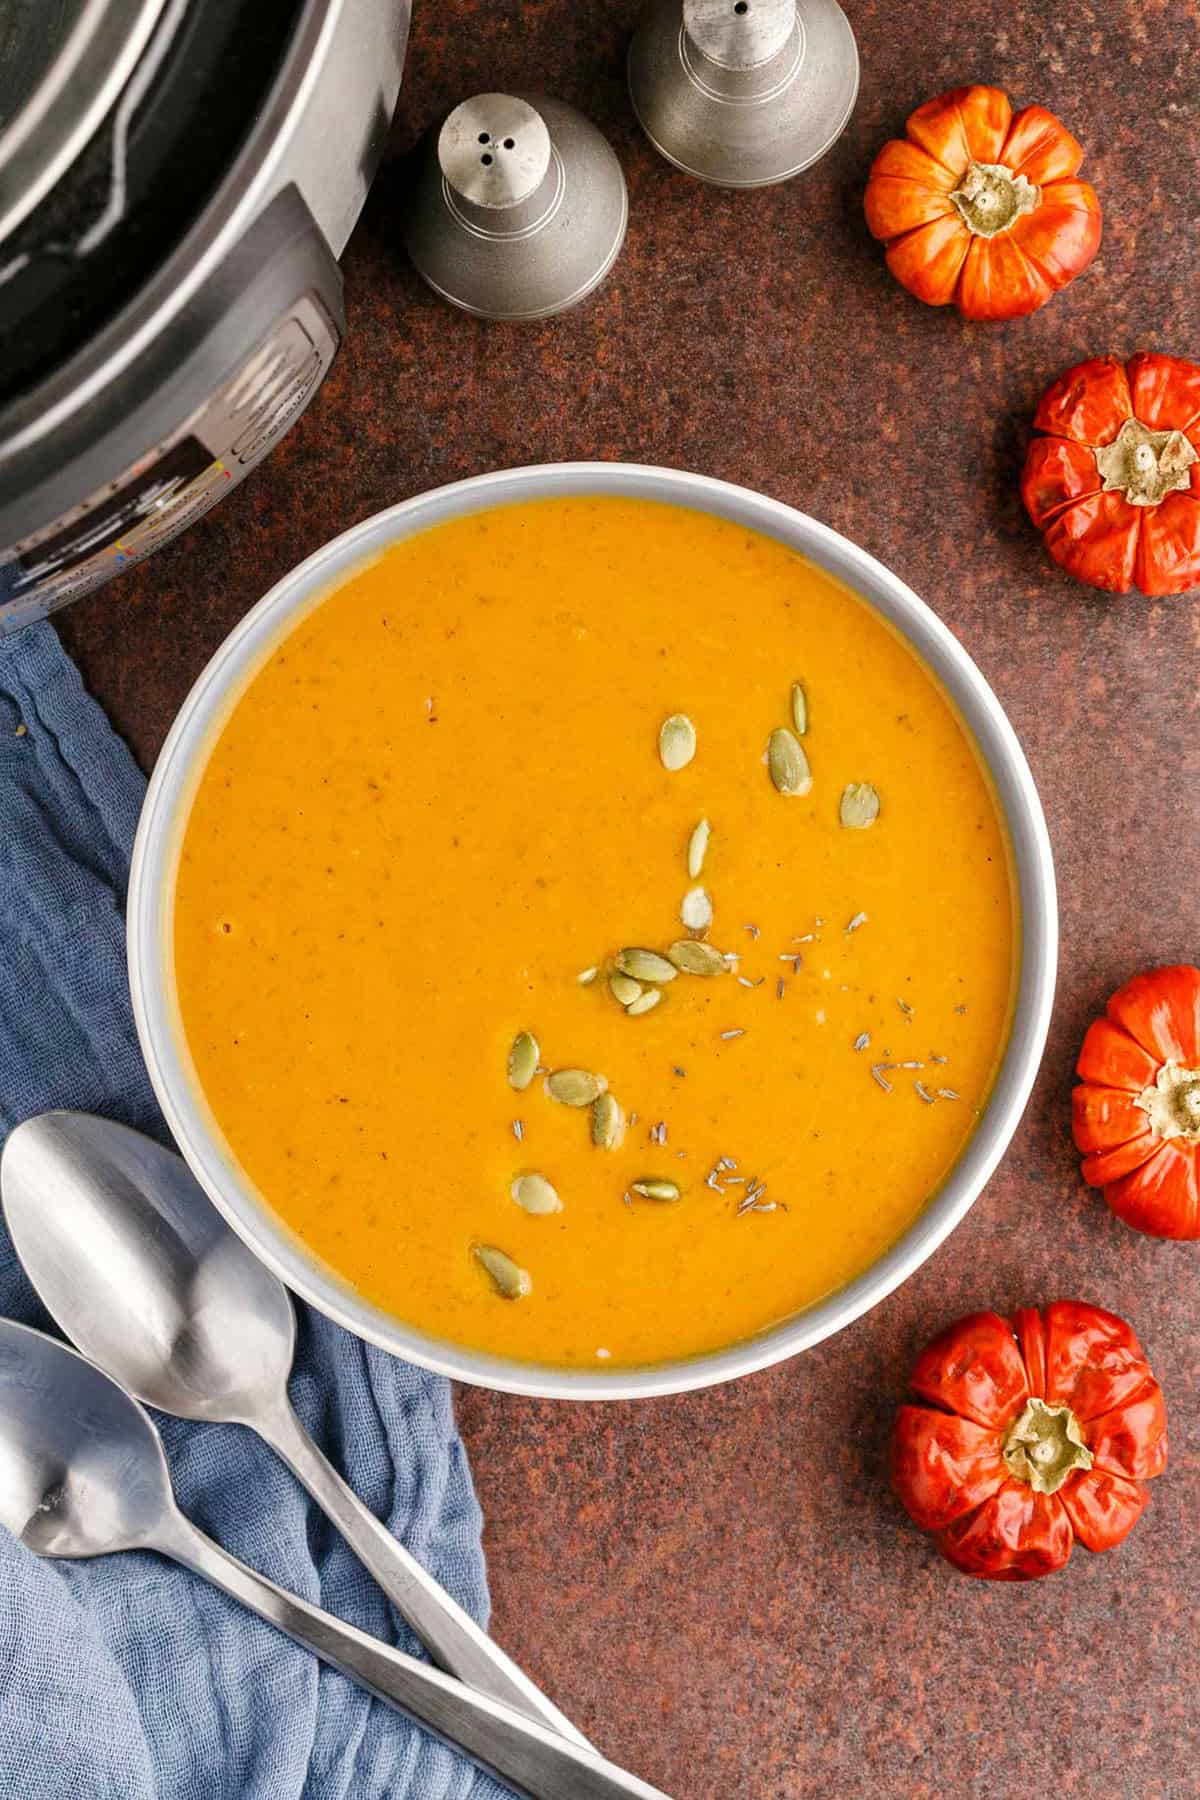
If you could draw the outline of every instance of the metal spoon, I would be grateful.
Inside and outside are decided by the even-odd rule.
[[[294,1356],[295,1316],[286,1288],[231,1231],[179,1157],[130,1129],[90,1115],[57,1110],[34,1118],[12,1130],[0,1159],[0,1195],[17,1253],[47,1309],[77,1347],[141,1401],[180,1417],[242,1423],[262,1436],[287,1463],[443,1668],[585,1748],[588,1741],[359,1500],[304,1430],[290,1404],[286,1387]]]
[[[88,1557],[129,1549],[154,1549],[203,1576],[367,1689],[535,1800],[667,1800],[660,1791],[513,1709],[347,1624],[280,1588],[230,1555],[188,1521],[176,1506],[161,1442],[152,1421],[137,1402],[84,1357],[41,1332],[0,1318],[0,1520],[36,1554],[48,1557]]]

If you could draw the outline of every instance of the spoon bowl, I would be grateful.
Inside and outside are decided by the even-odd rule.
[[[133,1548],[154,1538],[175,1508],[160,1438],[146,1414],[99,1370],[69,1348],[32,1329],[0,1319],[0,1521],[33,1552],[48,1557],[90,1557]]]
[[[286,1289],[226,1226],[178,1157],[139,1133],[89,1115],[60,1111],[30,1119],[10,1133],[0,1165],[4,1212],[17,1252],[46,1307],[86,1355],[113,1373],[139,1399],[164,1411],[192,1419],[246,1420],[284,1397],[294,1354],[295,1317]]]

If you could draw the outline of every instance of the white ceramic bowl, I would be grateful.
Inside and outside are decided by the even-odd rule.
[[[611,463],[543,465],[496,473],[422,494],[365,521],[321,549],[281,581],[236,628],[201,675],[173,726],[151,781],[135,846],[128,910],[128,944],[133,1006],[150,1077],[175,1140],[205,1190],[241,1238],[298,1294],[360,1336],[404,1358],[467,1382],[524,1394],[573,1398],[634,1398],[698,1388],[752,1372],[812,1346],[874,1306],[931,1255],[979,1195],[1010,1141],[1025,1106],[1042,1054],[1053,996],[1057,949],[1057,912],[1051,850],[1039,798],[1021,748],[994,694],[956,639],[920,599],[876,560],[833,531],[780,503],[739,487],[674,470]],[[191,798],[211,742],[235,697],[289,624],[323,592],[386,545],[452,518],[517,500],[604,492],[671,503],[723,517],[782,541],[849,585],[905,636],[951,694],[990,767],[1011,835],[1021,903],[1021,969],[1014,1021],[1003,1065],[979,1126],[948,1178],[909,1229],[871,1268],[841,1290],[782,1324],[724,1350],[661,1364],[607,1371],[563,1369],[493,1357],[427,1336],[370,1304],[317,1259],[266,1206],[224,1147],[190,1071],[171,978],[171,919],[175,863]]]

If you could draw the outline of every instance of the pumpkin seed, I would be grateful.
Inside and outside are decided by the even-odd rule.
[[[685,896],[680,909],[681,921],[689,931],[704,932],[711,926],[713,917],[713,907],[711,898],[704,888],[698,886],[689,890]]]
[[[697,735],[693,723],[685,714],[674,714],[664,720],[659,732],[659,754],[664,767],[669,771],[676,772],[689,764],[695,755],[697,746]]]
[[[546,1090],[549,1096],[560,1103],[574,1107],[590,1106],[608,1088],[606,1077],[581,1069],[568,1068],[554,1071],[546,1079]]]
[[[710,836],[710,826],[707,818],[702,818],[694,828],[689,839],[687,855],[687,867],[689,878],[696,881],[702,872]]]
[[[798,736],[805,735],[808,723],[806,694],[803,685],[797,681],[792,683],[791,692],[791,711],[795,731]]]
[[[670,1180],[655,1178],[643,1178],[631,1184],[631,1191],[647,1199],[663,1202],[677,1201],[681,1196],[681,1191],[677,1184]]]
[[[844,828],[864,829],[875,823],[880,811],[880,797],[872,783],[851,783],[844,789],[839,806],[839,819]]]
[[[768,741],[768,767],[771,779],[778,792],[789,797],[803,796],[810,790],[812,783],[811,773],[807,757],[796,736],[787,728],[778,728],[772,732]]]
[[[710,977],[727,972],[728,966],[723,955],[710,944],[694,939],[685,939],[672,944],[667,952],[670,961],[681,971],[694,975]]]
[[[532,1289],[532,1280],[528,1272],[521,1268],[503,1251],[493,1246],[478,1244],[473,1247],[474,1254],[491,1279],[497,1293],[507,1299],[514,1300],[528,1295]]]
[[[621,1145],[625,1131],[625,1118],[623,1110],[613,1094],[609,1091],[597,1098],[592,1107],[591,1120],[591,1136],[593,1145],[605,1149],[616,1149]]]
[[[639,998],[643,992],[642,984],[620,971],[615,971],[609,977],[609,986],[614,997],[622,1007],[627,1007]]]
[[[585,969],[578,974],[577,979],[578,984],[586,986],[592,984],[595,980],[599,972],[598,966],[593,965]]]
[[[673,980],[676,974],[674,966],[663,956],[652,950],[636,947],[628,947],[619,951],[613,961],[618,971],[639,981],[660,984]]]
[[[556,1190],[544,1176],[534,1171],[517,1176],[511,1187],[511,1198],[526,1212],[533,1215],[548,1215],[562,1210],[562,1202]]]
[[[640,1016],[647,1013],[660,1003],[663,997],[661,988],[654,987],[647,989],[636,999],[626,1007],[627,1016]]]
[[[515,1038],[510,1049],[507,1068],[509,1085],[515,1090],[521,1091],[528,1087],[537,1069],[540,1053],[538,1042],[531,1032],[521,1031]]]

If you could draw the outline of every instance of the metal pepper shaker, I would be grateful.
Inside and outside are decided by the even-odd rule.
[[[617,158],[600,132],[572,107],[551,98],[484,93],[462,102],[424,140],[403,235],[415,268],[440,296],[462,309],[487,318],[511,320],[543,318],[577,305],[604,280],[624,243],[628,208],[626,186]]]
[[[836,0],[650,0],[630,46],[628,69],[630,97],[641,126],[656,149],[680,169],[716,185],[739,189],[781,182],[807,168],[827,151],[847,124],[858,92],[859,62],[853,31]]]

